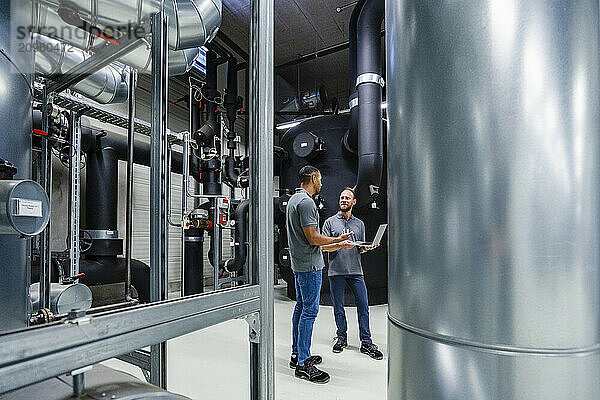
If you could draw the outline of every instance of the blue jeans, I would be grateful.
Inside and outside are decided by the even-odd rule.
[[[310,349],[314,322],[317,316],[319,309],[320,292],[322,281],[322,269],[317,271],[301,272],[294,272],[296,295],[296,303],[292,319],[292,334],[293,338],[292,349],[292,354],[298,354],[298,364],[304,367],[304,362],[311,356]]]
[[[334,315],[337,328],[337,336],[347,340],[347,322],[344,307],[344,288],[346,282],[353,291],[356,303],[361,342],[365,344],[372,343],[369,325],[369,320],[368,299],[366,286],[363,275],[339,275],[339,276],[329,276],[330,285],[330,289],[334,310]]]

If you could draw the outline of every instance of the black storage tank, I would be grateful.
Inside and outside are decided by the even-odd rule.
[[[287,130],[280,139],[280,145],[288,154],[287,159],[282,163],[279,183],[281,199],[275,213],[283,213],[286,193],[293,194],[295,188],[299,186],[298,173],[304,165],[313,165],[321,171],[323,183],[320,195],[322,199],[322,208],[320,208],[320,221],[321,227],[325,220],[339,211],[338,203],[339,195],[344,188],[354,186],[356,182],[358,160],[356,155],[347,150],[343,144],[343,138],[348,130],[350,119],[348,114],[315,117],[305,120],[298,125]],[[380,247],[362,256],[362,264],[370,305],[387,303],[387,234],[385,234]],[[353,214],[365,223],[367,241],[373,239],[379,225],[387,221],[386,171],[384,170],[376,208],[366,207],[353,210]],[[280,229],[279,246],[279,263],[281,272],[288,285],[287,296],[295,299],[295,290],[293,276],[286,253],[287,244],[284,215],[275,218]],[[327,256],[325,252],[326,267],[323,271],[323,283],[321,297],[321,304],[331,304],[327,274]],[[346,305],[354,305],[354,299],[351,291],[346,290]]]

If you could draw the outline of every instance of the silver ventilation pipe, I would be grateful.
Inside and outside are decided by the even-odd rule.
[[[63,21],[72,26],[81,26],[84,22],[87,26],[98,28],[106,32],[117,32],[120,28],[141,26],[144,22],[149,21],[150,17],[161,10],[161,0],[99,0],[80,2],[72,2],[61,0],[38,0],[42,8],[47,7],[57,11]],[[213,39],[221,23],[222,7],[221,0],[165,0],[164,4],[169,23],[169,47],[173,50],[187,49],[201,46]],[[93,41],[102,42],[102,40],[88,37],[90,44],[82,43],[86,46],[93,46]],[[51,29],[52,25],[44,25],[40,25]]]
[[[72,86],[71,89],[99,103],[103,104],[124,102],[128,95],[128,88],[123,65],[119,67],[117,63],[112,63]],[[45,36],[34,34],[34,48],[38,49],[35,60],[35,67],[36,73],[46,76],[62,75],[89,57],[88,53]]]
[[[388,154],[389,248],[388,399],[467,400],[490,399],[515,400],[600,400],[600,153],[599,0],[454,0],[386,0]]]
[[[55,10],[45,5],[40,5],[38,16],[38,27],[36,32],[41,35],[51,37],[83,50],[90,51],[96,51],[105,46],[107,42],[104,40],[84,30],[68,24],[64,22]],[[169,50],[168,58],[169,64],[169,75],[174,76],[181,75],[187,72],[191,67],[199,52],[198,46],[183,50]],[[151,53],[149,45],[141,45],[118,60],[123,63],[137,69],[139,73],[151,73]]]

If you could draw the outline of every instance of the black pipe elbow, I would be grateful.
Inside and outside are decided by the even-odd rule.
[[[230,272],[237,272],[243,269],[246,262],[247,254],[248,224],[249,200],[244,200],[237,207],[234,215],[235,225],[235,233],[234,238],[235,242],[234,253],[234,258],[228,259],[225,263],[225,268]]]
[[[237,180],[239,175],[235,170],[235,163],[236,165],[235,157],[231,156],[227,156],[225,160],[225,176],[227,180],[233,187],[237,187]]]

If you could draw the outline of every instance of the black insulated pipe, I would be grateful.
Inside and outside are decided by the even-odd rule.
[[[366,0],[359,0],[355,6],[351,15],[349,26],[349,40],[348,44],[349,52],[348,85],[349,89],[349,104],[351,117],[349,131],[345,138],[345,147],[349,150],[355,153],[357,151],[358,139],[358,122],[359,118],[357,101],[358,97],[358,92],[356,88],[357,68],[357,25],[358,19]]]
[[[236,67],[237,65],[237,59],[233,57],[227,61],[227,86],[224,98],[224,104],[226,108],[227,117],[229,125],[229,132],[227,136],[227,147],[230,151],[231,155],[233,155],[233,151],[236,147],[235,139],[236,137],[234,129],[237,116],[238,102],[238,82],[237,75],[238,71]]]
[[[203,293],[203,282],[204,278],[203,269],[203,254],[204,230],[191,227],[193,228],[186,229],[184,242],[185,248],[185,257],[184,268],[185,272],[184,277],[185,281],[184,288],[184,295],[189,295]]]
[[[98,130],[82,124],[81,129],[81,144],[83,152],[88,153],[103,152],[107,150],[113,151],[118,160],[127,161],[129,156],[128,151],[128,137],[120,134]],[[136,138],[134,141],[134,154],[133,163],[141,165],[150,166],[150,143]],[[172,151],[172,172],[181,174],[183,170],[183,160],[181,152]],[[192,164],[190,170],[192,176],[197,176],[199,171],[195,170]]]
[[[220,139],[221,127],[218,118],[217,102],[211,100],[215,100],[219,97],[219,93],[217,89],[217,80],[216,53],[209,50],[206,55],[206,83],[203,90],[203,96],[209,99],[205,102],[207,115],[207,120],[204,126],[210,126],[214,136]],[[221,169],[220,160],[220,144],[215,147],[216,152],[216,156],[208,160],[205,166],[202,181],[204,189],[204,193],[211,195],[221,194],[221,184],[220,173]],[[212,142],[206,146],[213,147]]]
[[[234,258],[228,259],[225,263],[225,268],[230,272],[242,270],[246,262],[247,256],[248,226],[248,222],[249,200],[243,200],[238,206],[235,211],[234,220],[235,218],[234,253]]]
[[[357,182],[355,187],[358,207],[363,206],[373,201],[377,195],[383,171],[383,140],[382,111],[381,107],[383,79],[381,75],[381,47],[380,30],[385,12],[385,0],[367,0],[360,13],[357,24],[357,87],[359,103],[358,110],[359,115],[358,144],[358,171]]]
[[[110,147],[103,147],[94,151],[86,152],[86,229],[91,230],[117,230],[118,172],[118,162],[119,158],[116,151]]]

